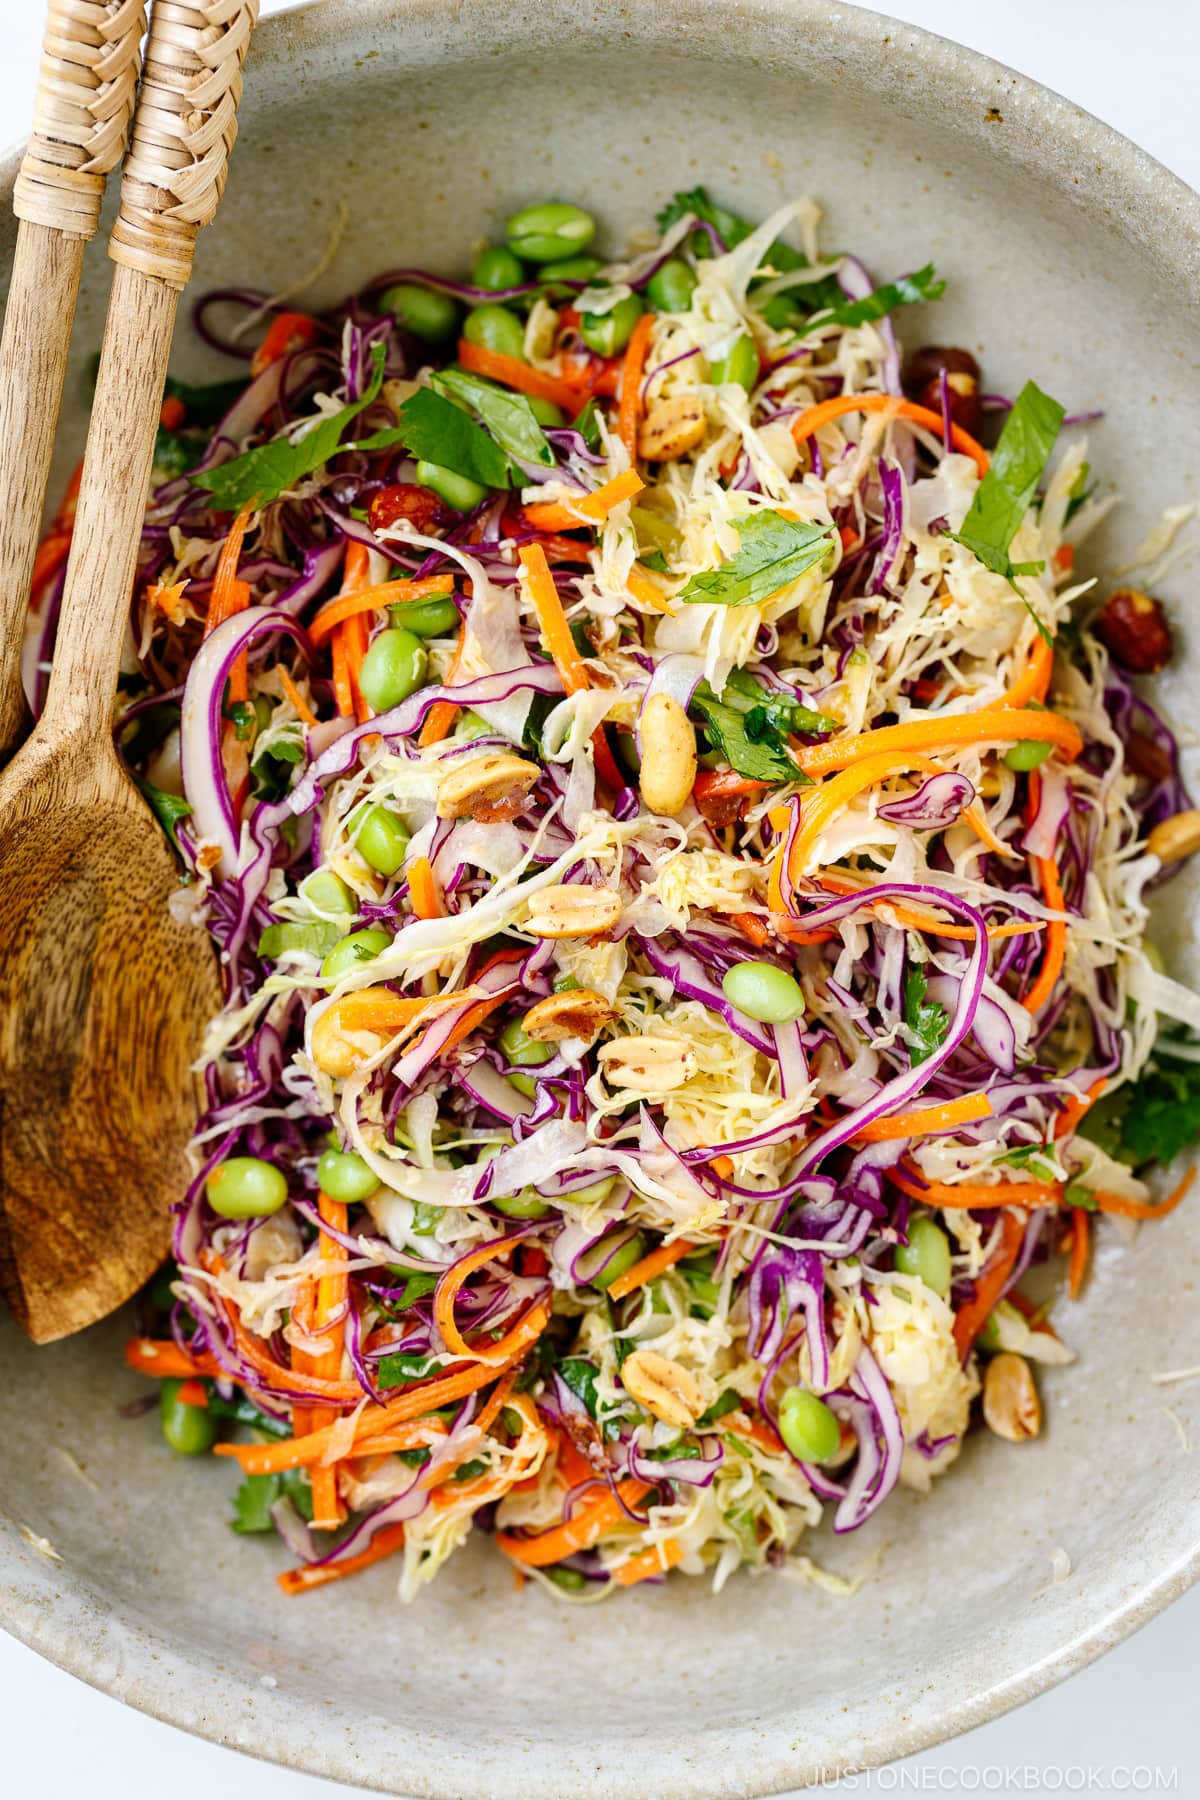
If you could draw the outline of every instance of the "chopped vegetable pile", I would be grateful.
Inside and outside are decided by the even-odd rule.
[[[1106,627],[1074,556],[1107,503],[1093,494],[1082,434],[1033,380],[1011,402],[984,394],[971,352],[926,344],[903,366],[893,319],[943,291],[932,266],[876,287],[853,257],[822,255],[811,202],[751,227],[696,189],[665,208],[653,247],[602,265],[589,215],[565,203],[526,208],[461,282],[406,268],[313,315],[238,290],[206,297],[196,323],[249,374],[211,389],[169,385],[138,571],[117,741],[182,859],[176,906],[213,935],[227,991],[202,1053],[206,1101],[169,1267],[149,1293],[130,1365],[162,1380],[162,1428],[173,1449],[236,1462],[235,1530],[281,1535],[295,1558],[281,1585],[299,1593],[394,1554],[407,1598],[479,1527],[519,1571],[580,1602],[654,1578],[808,1565],[797,1546],[827,1511],[838,1533],[862,1526],[900,1482],[923,1489],[956,1458],[975,1415],[1013,1442],[1041,1427],[1035,1368],[1071,1355],[1019,1284],[1036,1264],[1080,1294],[1100,1213],[1144,1220],[1168,1211],[1144,1177],[1200,1134],[1200,1005],[1145,942],[1148,885],[1200,842],[1170,730],[1130,683],[1130,669],[1162,666],[1163,608],[1126,590]],[[41,690],[72,521],[68,502],[39,557],[31,670]]]

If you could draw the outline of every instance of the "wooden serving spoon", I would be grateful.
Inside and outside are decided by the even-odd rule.
[[[46,707],[31,736],[0,778],[0,1185],[0,1282],[20,1324],[37,1343],[61,1338],[105,1316],[150,1277],[169,1247],[169,1208],[187,1182],[186,1144],[197,1114],[193,1066],[205,1025],[221,1004],[217,972],[207,935],[168,905],[181,877],[160,828],[117,760],[112,737],[113,704],[178,296],[189,276],[196,231],[215,212],[235,131],[241,67],[258,0],[158,0],[153,10],[118,218],[110,245],[114,274]]]

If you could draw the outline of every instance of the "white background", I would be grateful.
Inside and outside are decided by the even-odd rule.
[[[1173,1791],[1186,1797],[1200,1792],[1200,1736],[1196,1727],[1195,1647],[1200,1635],[1200,1588],[1130,1641],[1074,1680],[1006,1718],[875,1777],[839,1784],[836,1791],[1023,1793]],[[1200,188],[1200,136],[1196,133],[1195,78],[1200,66],[1200,6],[1189,0],[990,0],[880,0],[884,10],[991,54],[1066,94],[1134,139],[1195,186]],[[67,1677],[0,1632],[0,1793],[24,1800],[161,1800],[333,1800],[362,1792],[256,1763],[148,1720]],[[0,66],[0,144],[25,134],[43,10],[36,0],[0,0],[5,54]],[[289,0],[263,0],[263,14],[284,9]]]

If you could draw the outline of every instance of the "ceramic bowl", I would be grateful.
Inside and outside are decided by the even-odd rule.
[[[0,1395],[0,1622],[59,1664],[147,1712],[262,1757],[395,1794],[533,1799],[756,1796],[904,1754],[986,1720],[1069,1674],[1145,1621],[1196,1576],[1200,1551],[1200,1460],[1183,1454],[1151,1372],[1200,1362],[1200,1260],[1193,1207],[1120,1247],[1106,1230],[1086,1301],[1062,1319],[1080,1362],[1046,1378],[1048,1431],[1020,1449],[978,1435],[930,1498],[897,1495],[861,1535],[812,1539],[815,1560],[864,1586],[846,1599],[799,1580],[737,1577],[718,1595],[688,1579],[576,1611],[514,1588],[511,1570],[480,1541],[405,1610],[386,1565],[345,1586],[288,1601],[274,1585],[283,1546],[229,1533],[230,1469],[173,1458],[152,1424],[117,1414],[146,1385],[121,1367],[121,1323],[36,1352],[5,1327]],[[1075,410],[1107,408],[1092,460],[1125,496],[1102,549],[1118,561],[1167,503],[1195,495],[1200,449],[1200,201],[1162,169],[1067,101],[976,55],[867,12],[810,0],[332,0],[266,21],[252,51],[229,191],[199,253],[194,288],[231,283],[283,290],[315,265],[344,207],[336,260],[318,284],[328,298],[398,263],[452,267],[518,203],[565,195],[595,210],[613,250],[674,190],[702,181],[753,218],[805,191],[827,208],[826,243],[853,248],[881,278],[933,259],[949,284],[935,320],[906,315],[904,335],[971,345],[1001,392],[1032,376]],[[64,460],[77,454],[84,412],[79,367],[97,342],[109,271],[99,244],[88,262],[64,427]],[[1184,626],[1180,663],[1159,689],[1180,724],[1197,719],[1200,643]],[[1186,873],[1168,891],[1167,924],[1187,972],[1196,883]],[[1200,1385],[1174,1390],[1171,1406],[1194,1440],[1200,1429]],[[215,366],[183,340],[175,364],[186,375]],[[1189,580],[1181,563],[1164,586],[1178,598]]]

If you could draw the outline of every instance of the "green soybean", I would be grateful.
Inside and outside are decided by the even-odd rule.
[[[711,363],[709,367],[709,380],[714,386],[731,383],[740,385],[748,391],[757,384],[759,370],[758,355],[753,341],[748,335],[742,335],[735,342],[726,356]]]
[[[697,284],[697,277],[688,264],[677,258],[668,258],[653,275],[647,284],[646,294],[655,310],[670,313],[681,313],[690,309],[692,295]]]
[[[949,1241],[945,1232],[932,1219],[918,1218],[909,1227],[907,1245],[897,1245],[894,1258],[895,1268],[905,1274],[919,1278],[927,1287],[944,1298],[949,1295],[951,1283],[951,1255]]]
[[[725,997],[734,1007],[756,1021],[775,1024],[790,1022],[802,1016],[804,1011],[804,996],[798,982],[787,972],[766,961],[749,961],[734,966],[724,976],[722,986]]]
[[[287,1198],[287,1180],[279,1169],[264,1160],[249,1156],[230,1157],[213,1169],[206,1179],[206,1193],[210,1207],[223,1218],[238,1219],[267,1216],[279,1210]]]
[[[778,1419],[779,1432],[787,1449],[801,1462],[823,1463],[835,1455],[840,1445],[840,1427],[836,1415],[819,1397],[800,1387],[791,1387],[785,1391],[780,1404]]]
[[[609,311],[602,314],[584,312],[581,316],[579,331],[580,338],[587,347],[603,357],[615,356],[627,344],[643,308],[640,297],[634,293],[621,298]]]
[[[183,1455],[196,1455],[208,1452],[217,1438],[218,1420],[207,1408],[179,1400],[179,1393],[184,1384],[181,1379],[171,1378],[162,1382],[159,1398],[161,1427],[165,1440],[172,1449]]]
[[[524,329],[519,319],[502,304],[489,302],[472,309],[465,318],[462,330],[467,341],[487,350],[524,360]]]
[[[406,630],[421,638],[446,636],[457,631],[461,616],[452,598],[447,597],[396,603],[389,608],[389,616],[393,625]]]
[[[424,643],[413,633],[403,628],[391,627],[379,633],[371,643],[362,664],[359,683],[362,694],[376,712],[383,712],[397,705],[425,683],[428,658]]]
[[[419,484],[430,488],[456,511],[468,511],[479,505],[486,497],[488,490],[481,484],[433,462],[421,460],[416,464],[416,479]]]
[[[570,1592],[582,1591],[588,1586],[587,1577],[580,1571],[563,1567],[551,1567],[545,1570],[546,1578],[563,1590]]]
[[[506,223],[505,234],[509,248],[524,261],[553,264],[574,256],[591,242],[596,230],[594,218],[573,204],[547,202],[526,207],[510,217]]]
[[[401,328],[425,341],[441,342],[456,334],[460,309],[453,298],[438,291],[413,284],[399,284],[386,290],[379,299],[382,309],[393,314]]]
[[[519,1068],[539,1065],[551,1059],[554,1054],[553,1045],[530,1038],[519,1021],[513,1020],[500,1032],[498,1045],[507,1062]],[[507,1078],[517,1090],[528,1097],[532,1097],[535,1091],[535,1083],[527,1075],[510,1073]]]
[[[606,1248],[614,1239],[617,1234],[611,1232],[601,1239],[593,1254],[596,1263],[601,1265],[588,1280],[588,1285],[605,1290],[646,1254],[646,1240],[639,1231],[629,1237],[605,1262]]]
[[[475,287],[488,290],[505,290],[522,285],[525,280],[525,273],[519,260],[506,245],[489,245],[478,254],[472,267],[471,280]]]
[[[299,892],[309,906],[316,912],[323,914],[338,914],[353,915],[356,909],[355,899],[346,883],[330,869],[319,868],[301,882]]]
[[[363,1201],[377,1190],[381,1184],[378,1177],[363,1158],[356,1153],[330,1148],[323,1152],[318,1162],[318,1180],[322,1191],[334,1200],[346,1204],[353,1204]]]
[[[539,1219],[548,1216],[552,1210],[531,1187],[526,1187],[517,1195],[498,1198],[490,1203],[505,1216],[523,1220]]]
[[[1026,739],[1012,745],[1003,753],[1003,760],[1008,767],[1015,772],[1028,772],[1037,768],[1052,752],[1052,744],[1043,740]]]
[[[358,829],[355,839],[355,846],[371,868],[387,877],[395,874],[403,863],[409,841],[409,835],[402,822],[396,814],[381,805],[376,805],[369,810]]]
[[[616,1177],[606,1177],[580,1188],[571,1190],[568,1196],[572,1204],[589,1205],[603,1201],[611,1192],[615,1184]]]
[[[562,428],[566,422],[565,416],[561,409],[552,402],[538,396],[525,396],[538,424],[545,428]]]
[[[368,927],[348,934],[325,958],[321,967],[321,975],[328,980],[335,980],[360,964],[373,959],[389,946],[392,940],[387,932],[377,927]]]

